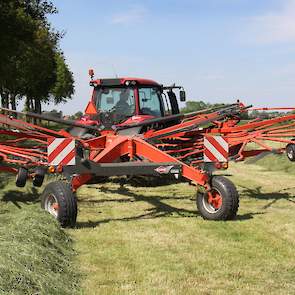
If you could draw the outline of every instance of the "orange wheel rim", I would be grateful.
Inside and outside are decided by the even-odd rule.
[[[219,192],[215,190],[210,191],[212,192],[208,192],[208,203],[212,206],[217,210],[222,206],[222,198]]]
[[[59,208],[59,204],[57,203],[53,203],[52,206],[53,209],[57,211]]]

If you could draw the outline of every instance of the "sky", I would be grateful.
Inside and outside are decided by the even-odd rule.
[[[149,78],[166,85],[174,83],[185,87],[187,94],[187,100],[201,100],[212,103],[221,102],[231,103],[239,99],[248,105],[263,106],[295,106],[295,0],[165,0],[161,1],[151,0],[142,1],[124,0],[110,0],[106,1],[92,0],[52,0],[60,13],[48,17],[54,28],[66,32],[60,44],[75,79],[75,94],[70,102],[58,107],[67,114],[83,111],[90,98],[91,90],[89,83],[88,68],[94,68],[96,78],[102,78],[126,76]]]

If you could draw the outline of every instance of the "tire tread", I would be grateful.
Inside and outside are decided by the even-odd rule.
[[[47,196],[51,193],[55,196],[58,201],[59,206],[59,210],[57,219],[62,227],[71,227],[75,226],[76,222],[77,214],[77,199],[75,194],[73,193],[70,185],[62,181],[55,181],[57,182],[52,182],[47,185],[41,197],[41,207],[45,210],[45,201]]]
[[[220,190],[224,193],[222,200],[222,206],[221,210],[214,213],[210,213],[204,208],[203,203],[204,194],[199,192],[197,193],[197,197],[196,201],[198,210],[204,219],[211,220],[231,220],[235,218],[239,207],[239,194],[234,184],[228,179],[222,176],[212,176],[212,187],[218,188]]]

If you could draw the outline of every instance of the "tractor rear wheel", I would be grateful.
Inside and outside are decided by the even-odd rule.
[[[52,182],[47,185],[44,190],[41,196],[41,207],[51,214],[58,220],[62,227],[71,227],[75,226],[76,222],[77,214],[77,199],[75,194],[73,193],[70,185],[64,182],[60,181],[55,181],[57,182]]]
[[[198,210],[201,215],[204,219],[211,220],[229,220],[234,219],[237,213],[239,205],[239,195],[235,186],[231,181],[226,178],[222,176],[213,176],[211,184],[211,191],[203,193],[204,192],[198,192],[196,201]]]
[[[286,154],[289,160],[293,162],[294,160],[295,162],[295,144],[288,144],[286,147]]]

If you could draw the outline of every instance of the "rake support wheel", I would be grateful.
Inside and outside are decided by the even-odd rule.
[[[70,185],[62,181],[55,181],[57,182],[52,182],[47,185],[44,190],[41,196],[41,207],[51,214],[58,220],[62,227],[71,227],[75,226],[76,222],[77,214],[77,199],[75,194],[73,193]]]
[[[46,172],[45,168],[41,167],[37,167],[35,170],[35,174],[33,178],[33,185],[37,187],[41,187],[44,181],[45,176]]]
[[[289,160],[293,162],[295,161],[295,144],[288,144],[286,147],[286,154]]]
[[[27,169],[23,167],[20,167],[18,170],[18,174],[17,172],[15,183],[17,187],[24,187],[26,184],[28,178],[28,174],[29,174]]]
[[[212,176],[211,186],[212,190],[209,192],[198,192],[196,201],[198,210],[201,215],[204,219],[211,220],[229,220],[234,219],[237,213],[239,205],[239,195],[235,186],[231,181],[226,178],[222,176]]]

